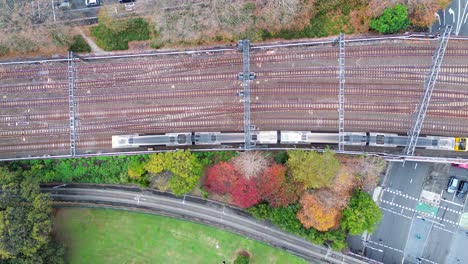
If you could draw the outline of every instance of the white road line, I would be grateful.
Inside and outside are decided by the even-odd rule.
[[[441,202],[445,202],[448,203],[462,207],[463,207],[463,205],[458,203],[446,200],[442,199]]]
[[[370,240],[366,242],[370,243],[380,246],[384,248],[387,248],[398,252],[403,253],[403,251],[389,246],[385,245],[381,243],[378,243]]]
[[[423,258],[419,258],[422,260],[429,263],[434,264],[439,264],[436,262],[434,262],[430,260]]]
[[[389,201],[383,200],[381,200],[381,202],[400,208],[416,213],[438,220],[444,221],[451,224],[456,225],[457,225],[457,223],[453,221],[449,220],[436,216],[429,214],[425,212],[415,210],[415,209],[404,206],[399,204],[393,203]],[[380,207],[380,208],[385,210],[385,208]],[[397,214],[399,213],[395,212],[393,212]]]
[[[384,191],[401,196],[405,198],[419,202],[427,203],[427,202],[422,200],[415,197],[410,196],[406,194],[404,194],[399,191],[395,191],[391,189],[384,189]],[[463,207],[463,205],[458,203],[446,200],[440,200],[451,204],[457,205],[461,207]],[[459,211],[449,208],[447,208],[447,210],[454,213],[461,214],[463,213],[463,211]],[[440,208],[443,206],[428,203],[435,207]],[[381,200],[382,202],[382,199]]]
[[[401,214],[397,212],[395,212],[389,209],[383,208],[381,206],[380,210],[381,209],[385,211],[387,211],[394,214],[401,216],[410,220],[412,219],[412,218],[405,215]]]
[[[453,234],[455,234],[455,232],[448,230],[444,228],[437,226],[435,226],[433,227],[447,232]]]

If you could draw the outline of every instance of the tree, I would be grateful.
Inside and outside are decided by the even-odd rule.
[[[240,177],[234,167],[231,163],[221,162],[207,169],[206,173],[207,177],[204,183],[205,189],[211,192],[223,195],[231,192],[233,188],[235,183],[238,179]]]
[[[247,208],[251,207],[259,202],[258,190],[254,181],[246,179],[240,176],[233,187],[231,195],[232,195],[232,200],[233,204],[242,208]]]
[[[410,22],[408,18],[408,11],[407,7],[399,4],[398,4],[391,8],[386,8],[383,14],[375,19],[371,20],[370,24],[370,28],[376,30],[381,33],[386,34],[392,34],[405,29],[409,26]]]
[[[348,230],[351,235],[356,235],[361,234],[365,231],[372,232],[376,228],[376,224],[381,220],[382,216],[381,211],[377,205],[369,194],[360,190],[356,190],[353,194],[348,207],[343,211],[343,218],[341,222],[341,226],[344,230]]]
[[[364,191],[369,191],[373,190],[380,180],[380,176],[384,171],[387,165],[387,163],[383,157],[377,157],[367,156],[361,160],[358,181],[359,179],[359,184]]]
[[[297,217],[304,226],[304,227],[308,228],[312,227],[320,231],[327,231],[338,226],[341,215],[340,210],[334,207],[327,207],[322,204],[319,200],[316,195],[310,193],[306,193],[301,197],[300,202],[301,208],[297,214]]]
[[[263,171],[268,167],[270,163],[261,152],[255,151],[249,152],[243,152],[237,157],[233,159],[233,163],[236,169],[240,174],[248,179],[254,178],[262,174]]]
[[[174,194],[178,196],[184,195],[186,193],[191,192],[198,182],[200,177],[202,173],[202,166],[196,157],[188,150],[177,150],[179,151],[165,153],[166,157],[167,156],[164,164],[165,168],[169,170],[174,174],[170,181],[169,185]]]
[[[132,161],[128,166],[128,172],[127,172],[129,177],[136,179],[140,178],[145,172],[145,164],[138,161]]]
[[[154,154],[150,155],[150,158],[147,163],[146,163],[144,168],[149,172],[155,174],[162,172],[165,167],[164,165],[165,159],[165,154],[163,153],[156,153],[158,154]]]
[[[202,165],[199,161],[196,156],[191,153],[190,150],[177,150],[179,151],[172,152],[160,153],[151,155],[149,160],[144,167],[148,172],[156,174],[166,170],[171,171],[173,175],[169,181],[169,187],[175,195],[180,196],[190,192],[196,185],[202,173]]]
[[[296,184],[286,177],[286,168],[284,165],[274,164],[265,170],[262,176],[257,178],[257,185],[259,192],[260,199],[267,202],[274,207],[285,207],[297,201],[298,197],[296,191],[297,187]]]
[[[293,150],[288,152],[289,158],[287,162],[287,166],[293,178],[297,181],[303,184],[307,188],[320,188],[329,186],[332,180],[336,175],[340,168],[340,163],[334,156],[334,152],[327,150],[320,154],[313,151]]]
[[[14,173],[10,172],[4,168],[0,168],[0,186],[2,191],[0,202],[0,260],[6,260],[6,263],[63,263],[63,250],[52,243],[50,234],[52,229],[51,220],[51,199],[49,194],[41,193],[38,182],[29,177],[24,177],[18,173]]]

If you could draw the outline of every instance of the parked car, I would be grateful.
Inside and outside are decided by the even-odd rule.
[[[457,189],[459,182],[458,178],[454,177],[456,176],[451,176],[448,183],[447,190],[448,193],[454,193]]]
[[[87,7],[96,6],[100,5],[100,0],[85,0],[85,4]]]
[[[452,164],[453,167],[456,167],[464,169],[468,169],[468,163],[464,163],[466,164]]]
[[[466,181],[461,181],[460,185],[459,186],[458,191],[456,196],[460,198],[464,198],[466,194],[468,191],[468,182]]]
[[[130,3],[135,2],[135,0],[119,0],[119,3]]]

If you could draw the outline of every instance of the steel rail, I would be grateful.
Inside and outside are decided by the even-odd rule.
[[[114,208],[148,212],[171,216],[210,225],[232,231],[283,249],[291,253],[310,261],[321,259],[331,263],[348,263],[353,264],[378,263],[364,257],[358,259],[335,251],[331,252],[325,247],[313,244],[306,240],[284,232],[264,222],[258,221],[238,208],[215,201],[189,195],[177,197],[169,193],[165,193],[150,189],[145,189],[129,186],[107,185],[67,184],[55,184],[51,185],[41,185],[42,192],[50,193],[55,205],[62,206],[77,204],[95,207]]]

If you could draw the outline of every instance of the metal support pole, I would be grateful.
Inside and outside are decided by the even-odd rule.
[[[239,79],[243,81],[244,91],[243,89],[244,111],[244,132],[245,136],[244,149],[246,151],[250,150],[252,145],[251,139],[251,130],[250,109],[250,105],[251,101],[250,96],[250,81],[255,78],[255,74],[250,72],[250,41],[246,39],[247,40],[243,40],[238,44],[242,45],[243,57],[243,72],[240,72]]]
[[[72,51],[71,50],[68,54],[68,70],[69,92],[69,116],[70,120],[69,124],[70,134],[70,154],[73,158],[74,157],[76,153],[76,146],[75,123],[75,108],[74,91],[75,77],[74,56]]]
[[[448,25],[445,29],[443,33],[440,38],[439,45],[433,57],[432,66],[430,71],[427,76],[425,80],[424,86],[425,90],[415,114],[413,120],[413,126],[408,133],[408,139],[406,147],[404,153],[409,156],[412,156],[416,147],[419,135],[422,128],[425,117],[430,101],[435,84],[440,71],[441,64],[445,53],[452,27],[453,26]]]
[[[345,47],[344,34],[340,32],[339,39],[339,103],[338,107],[339,119],[339,150],[340,152],[344,151],[344,103],[345,105],[344,96],[345,71]]]

